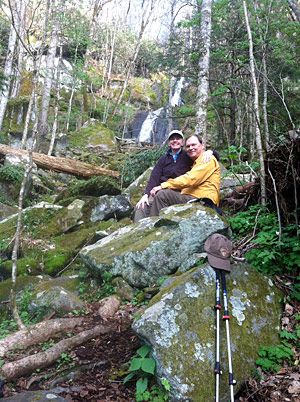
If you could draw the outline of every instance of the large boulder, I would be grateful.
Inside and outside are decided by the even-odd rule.
[[[136,224],[124,227],[93,244],[82,249],[80,255],[83,261],[95,276],[100,278],[106,273],[116,276],[121,276],[132,286],[141,288],[149,286],[162,277],[173,273],[179,270],[183,272],[193,267],[199,259],[198,253],[202,253],[205,240],[212,234],[217,232],[230,237],[231,231],[227,221],[211,209],[194,204],[185,204],[181,205],[175,205],[162,210],[159,217],[147,218],[142,220]]]
[[[192,402],[213,401],[215,393],[215,336],[216,314],[214,309],[215,303],[215,271],[209,265],[205,264],[179,276],[152,299],[148,307],[134,323],[133,328],[144,341],[152,347],[153,356],[156,361],[158,379],[166,378],[170,385],[170,402],[187,401]],[[278,336],[279,317],[282,310],[279,300],[280,292],[267,277],[254,271],[248,264],[233,264],[231,273],[226,275],[229,311],[231,315],[230,328],[233,373],[237,384],[235,388],[235,393],[239,390],[245,379],[250,375],[255,366],[258,348],[262,346],[270,346],[275,344],[279,341]],[[230,399],[228,380],[228,365],[225,323],[221,322],[220,361],[222,373],[220,385],[220,401],[224,402]]]
[[[48,287],[36,293],[28,306],[28,310],[32,313],[37,314],[44,316],[49,314],[55,311],[59,313],[69,313],[75,310],[79,311],[84,308],[84,302],[74,293],[66,289],[61,286],[51,286],[51,281],[47,283]]]
[[[109,129],[95,119],[91,119],[89,122],[84,125],[82,129],[74,132],[70,134],[70,145],[76,147],[83,147],[95,150],[96,151],[117,151],[117,143],[113,131]]]
[[[121,195],[111,196],[106,195],[99,197],[97,204],[91,211],[91,216],[90,220],[93,222],[107,220],[112,218],[119,219],[130,216],[133,210],[133,208],[129,200],[129,196],[125,194],[119,194]]]
[[[125,189],[124,193],[129,195],[131,204],[136,206],[136,204],[142,196],[145,189],[150,178],[150,176],[153,170],[153,167],[150,167],[132,183]]]

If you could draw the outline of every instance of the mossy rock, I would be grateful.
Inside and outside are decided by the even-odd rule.
[[[5,203],[0,202],[0,220],[2,220],[9,217],[10,216],[16,214],[18,211],[18,207],[15,205],[9,205]]]
[[[112,131],[96,120],[92,120],[88,126],[88,127],[82,129],[74,132],[70,134],[70,146],[76,147],[80,147],[89,148],[96,150],[111,151],[117,151],[117,145],[113,131]]]
[[[19,258],[17,264],[18,272],[17,270],[18,276],[28,275],[38,275],[42,273],[43,273],[43,267],[38,260],[34,257],[26,257],[22,258]],[[7,260],[3,262],[2,262],[0,266],[0,272],[3,278],[6,279],[10,278],[12,273],[12,262],[11,260]]]
[[[58,286],[63,288],[71,292],[76,292],[79,285],[81,281],[79,277],[77,275],[73,276],[68,276],[56,278],[46,281],[38,285],[35,289],[35,293],[41,292],[45,290],[47,290],[54,286]]]
[[[92,238],[95,232],[95,228],[87,228],[58,236],[52,239],[53,246],[46,251],[41,248],[32,249],[28,247],[24,247],[23,254],[27,258],[31,258],[39,262],[39,269],[44,273],[53,277],[55,275],[63,269],[86,243],[90,239]]]
[[[35,276],[22,276],[17,278],[16,283],[16,292],[18,292],[24,289],[26,285],[27,286],[31,288],[42,281],[41,278],[39,278]],[[9,300],[10,293],[12,281],[11,278],[8,279],[2,282],[0,282],[0,302]]]
[[[215,270],[207,264],[197,267],[183,274],[168,285],[157,295],[153,298],[143,313],[133,324],[133,328],[144,341],[152,347],[153,356],[156,360],[157,374],[159,378],[165,378],[169,383],[171,388],[169,396],[171,401],[188,401],[193,402],[214,400],[215,391],[214,367],[215,363],[215,335],[216,313],[214,308],[215,302]],[[230,334],[234,379],[238,382],[234,392],[239,391],[247,378],[256,367],[255,363],[259,347],[277,345],[280,341],[278,333],[282,306],[280,299],[282,295],[269,278],[257,272],[247,264],[233,264],[230,274],[226,274],[226,280],[229,311],[231,315],[230,324]],[[220,321],[220,359],[223,375],[220,380],[220,401],[224,402],[230,399],[228,383],[228,364],[226,338],[226,324]]]
[[[124,194],[129,194],[130,198],[130,201],[132,205],[136,205],[136,204],[142,196],[145,189],[148,183],[150,176],[152,172],[153,168],[151,168],[153,167],[149,168],[140,176],[124,190]]]
[[[94,196],[111,195],[115,195],[120,194],[120,187],[119,182],[115,179],[104,176],[97,176],[87,180],[82,180],[70,185],[67,189],[63,191],[56,197],[56,203],[73,197],[80,198],[83,196]]]
[[[82,209],[84,205],[84,201],[76,199],[70,204],[66,207],[61,208],[56,211],[51,210],[47,212],[49,218],[47,220],[43,219],[35,229],[35,238],[41,238],[48,240],[61,234],[67,232],[71,229],[77,226],[82,217]]]
[[[56,213],[55,207],[51,206],[51,209],[46,208],[31,208],[23,211],[22,220],[22,225],[23,229],[22,236],[29,236],[33,238],[38,238],[39,234],[38,229],[42,226],[46,224]],[[0,223],[0,244],[2,243],[1,249],[4,251],[6,244],[12,239],[15,234],[17,222],[17,216],[12,216],[7,218],[7,219]]]

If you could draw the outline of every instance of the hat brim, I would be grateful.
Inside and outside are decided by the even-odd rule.
[[[224,259],[218,258],[209,254],[207,254],[208,260],[210,265],[214,268],[221,269],[227,271],[231,271],[231,268],[230,259]]]

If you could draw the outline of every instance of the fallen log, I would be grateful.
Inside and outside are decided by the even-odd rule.
[[[40,323],[30,326],[23,330],[21,330],[0,340],[0,358],[4,357],[7,353],[8,350],[21,347],[25,349],[31,345],[38,344],[47,340],[53,335],[59,332],[68,331],[74,328],[79,325],[83,322],[83,318],[62,318],[60,319],[40,322]]]
[[[95,337],[109,332],[113,329],[112,325],[108,326],[99,325],[91,329],[82,332],[70,338],[63,339],[55,345],[47,350],[24,358],[19,360],[3,364],[0,370],[0,377],[4,377],[8,381],[15,379],[39,369],[46,367],[53,363],[60,358],[62,353],[74,347],[82,344]]]
[[[49,156],[44,154],[33,152],[32,154],[33,162],[40,167],[52,170],[58,172],[62,173],[66,173],[77,176],[84,177],[90,177],[100,175],[105,175],[116,178],[119,178],[120,174],[119,172],[103,168],[74,160],[72,159],[59,157]],[[0,155],[9,155],[7,154],[29,156],[29,151],[16,148],[14,148],[0,143]]]

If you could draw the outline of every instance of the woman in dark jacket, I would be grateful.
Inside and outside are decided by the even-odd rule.
[[[148,183],[142,197],[136,205],[134,220],[136,222],[150,215],[150,208],[153,198],[150,193],[153,187],[157,186],[171,178],[175,178],[186,173],[186,172],[190,170],[193,164],[193,160],[187,155],[185,150],[183,150],[184,138],[183,133],[178,130],[174,130],[169,133],[168,139],[170,148],[166,154],[159,159],[152,172]],[[208,162],[211,158],[212,154],[219,160],[219,155],[214,151],[208,150],[210,151],[206,151],[206,158]]]

